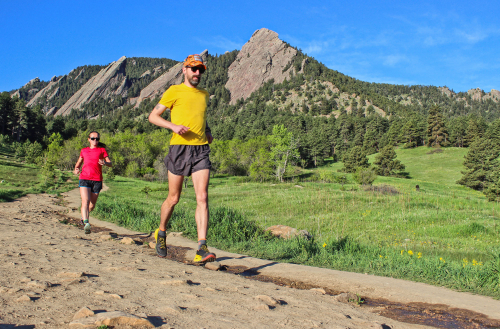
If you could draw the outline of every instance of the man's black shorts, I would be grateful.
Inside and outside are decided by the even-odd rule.
[[[208,144],[203,145],[170,145],[168,155],[164,158],[164,162],[168,170],[175,175],[184,176],[188,176],[197,171],[205,169],[211,169],[211,163],[209,159],[210,148]]]
[[[91,188],[91,192],[96,194],[100,194],[99,193],[102,188],[102,181],[83,180],[79,180],[79,187],[82,187]]]

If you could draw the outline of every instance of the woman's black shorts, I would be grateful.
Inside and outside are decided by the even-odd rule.
[[[83,180],[79,180],[79,187],[82,187],[91,188],[91,192],[96,194],[100,194],[99,193],[102,188],[102,181]]]

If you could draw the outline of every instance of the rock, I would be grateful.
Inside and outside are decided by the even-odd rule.
[[[21,302],[19,303],[27,302],[31,302],[32,300],[28,295],[24,295],[16,299],[16,302]]]
[[[205,268],[215,271],[217,271],[221,268],[221,264],[219,262],[215,261],[211,262],[209,262],[205,264]]]
[[[317,292],[324,295],[325,293],[326,295],[326,291],[324,289],[320,288],[314,288],[310,289],[310,291]]]
[[[94,315],[95,313],[87,307],[83,307],[73,316],[73,320],[77,320],[79,319],[88,317]]]
[[[149,242],[149,246],[151,249],[155,249],[156,245],[156,243],[154,242]]]
[[[269,227],[265,230],[268,231],[275,236],[285,239],[289,239],[297,236],[301,236],[307,239],[308,239],[312,238],[308,231],[304,230],[299,231],[295,228],[283,225],[275,225],[270,227]]]
[[[163,285],[176,286],[187,285],[189,284],[187,280],[165,280],[165,281],[158,282]]]
[[[132,238],[128,237],[124,237],[123,239],[122,237],[121,243],[131,245],[136,244],[134,240]]]
[[[273,297],[265,295],[260,295],[253,297],[256,299],[258,299],[262,301],[268,305],[270,305],[272,306],[280,304],[280,302],[273,298]]]
[[[39,281],[35,280],[35,281],[28,282],[27,285],[39,288],[43,288],[43,289],[47,288],[52,287],[52,284],[50,282],[44,281]]]
[[[140,328],[154,328],[155,326],[147,319],[146,319],[120,311],[115,311],[111,312],[105,312],[96,314],[92,316],[72,321],[69,325],[70,328],[93,328],[106,325],[107,326],[119,328],[121,327]]]
[[[115,294],[109,294],[110,297],[117,299],[122,299],[123,297],[121,295]]]
[[[276,32],[263,28],[254,33],[248,42],[242,47],[235,60],[230,66],[228,70],[228,81],[225,86],[230,91],[231,95],[230,103],[235,104],[238,99],[245,99],[270,79],[274,79],[274,83],[282,83],[285,79],[290,77],[290,73],[294,68],[288,65],[296,55],[297,51],[278,38],[278,34]]]
[[[352,293],[348,292],[350,293],[342,293],[333,297],[336,301],[344,303],[355,303],[358,301],[358,297],[356,294]]]
[[[167,305],[163,310],[168,313],[171,314],[176,314],[181,312],[182,310],[179,306],[175,305]]]
[[[72,278],[76,278],[83,277],[84,275],[84,273],[82,272],[61,272],[57,275],[60,277]]]
[[[265,304],[259,304],[253,308],[256,310],[261,311],[269,311],[270,309],[269,305]]]
[[[110,64],[86,82],[54,115],[68,115],[72,109],[81,109],[83,105],[90,102],[96,98],[102,97],[102,98],[106,99],[112,96],[126,96],[127,88],[124,84],[126,84],[125,66],[127,57],[123,56],[117,61]]]
[[[59,91],[57,78],[54,76],[48,84],[42,89],[37,92],[30,100],[26,105],[29,107],[31,107],[37,104],[38,100],[40,100],[43,96],[47,95],[48,100],[49,99],[53,98]]]

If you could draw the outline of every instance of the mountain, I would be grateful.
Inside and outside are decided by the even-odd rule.
[[[343,113],[359,112],[364,115],[374,112],[382,116],[405,115],[412,113],[426,114],[432,104],[440,105],[448,118],[475,113],[489,121],[500,117],[500,92],[496,90],[486,93],[479,89],[472,89],[465,93],[456,93],[446,87],[394,85],[364,82],[330,69],[280,39],[276,32],[263,28],[256,31],[242,49],[214,57],[206,49],[202,54],[207,62],[208,69],[201,83],[211,94],[211,111],[222,120],[234,120],[227,113],[239,113],[255,106],[273,106],[277,110],[317,117],[333,115],[337,117]],[[124,56],[106,66],[85,66],[74,69],[67,75],[55,77],[46,82],[34,79],[12,94],[25,100],[30,107],[39,106],[47,116],[67,116],[73,113],[72,117],[76,119],[96,118],[123,110],[140,109],[138,114],[150,111],[151,105],[170,85],[182,82],[182,64],[169,59],[129,58]],[[256,110],[254,116],[263,114]]]

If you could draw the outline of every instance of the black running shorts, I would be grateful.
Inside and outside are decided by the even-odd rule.
[[[175,175],[184,176],[188,176],[197,171],[205,169],[211,169],[211,163],[209,158],[210,148],[208,144],[203,145],[170,145],[168,155],[164,158],[164,162],[168,170]]]
[[[96,194],[100,194],[99,193],[102,188],[102,181],[83,180],[79,180],[79,187],[82,187],[91,188],[91,192]]]

